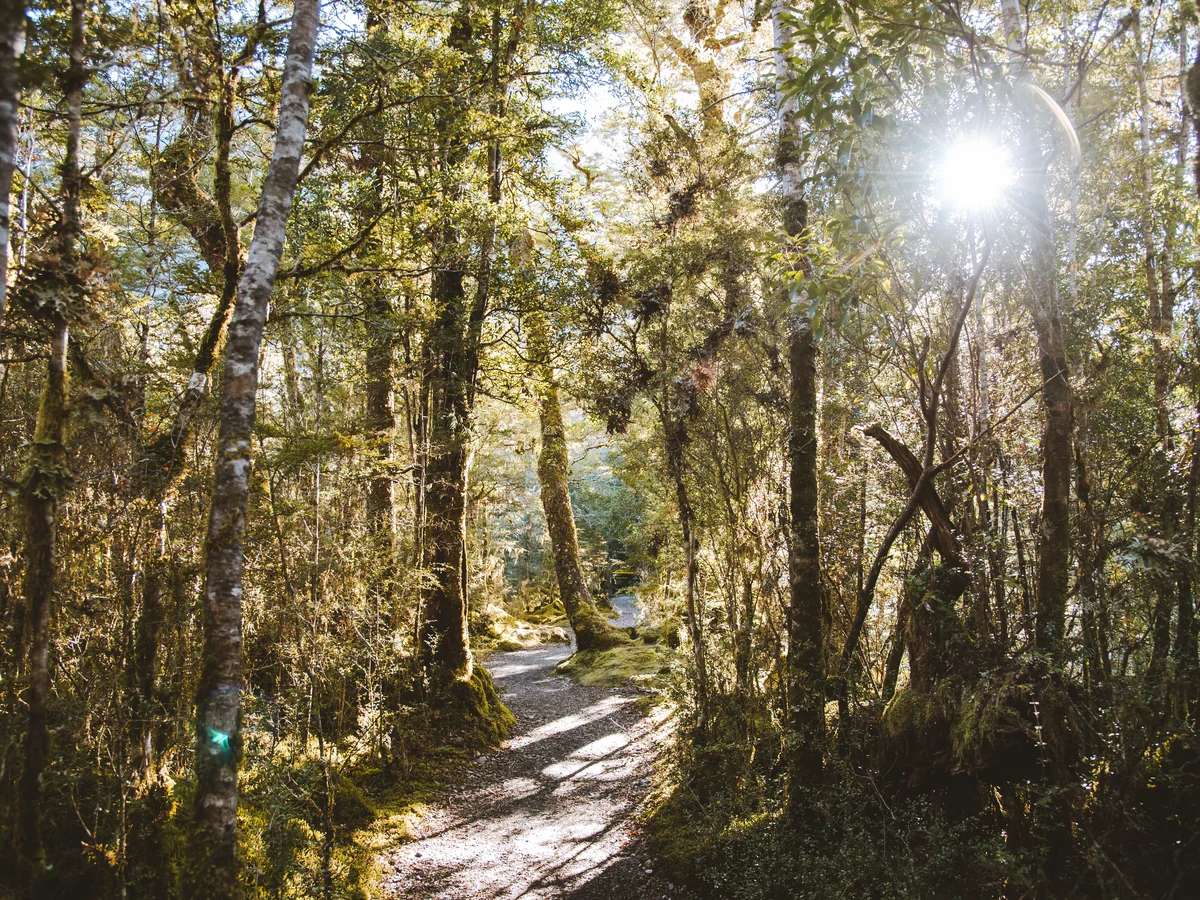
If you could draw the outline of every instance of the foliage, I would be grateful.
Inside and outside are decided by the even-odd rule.
[[[501,739],[512,722],[486,672],[486,654],[567,636],[537,479],[539,427],[526,321],[543,315],[564,405],[570,488],[588,587],[602,601],[614,569],[636,569],[646,625],[619,646],[576,656],[561,669],[588,683],[650,685],[668,700],[678,732],[649,822],[663,859],[716,897],[1185,896],[1196,875],[1198,655],[1194,600],[1200,387],[1193,113],[1182,97],[1197,36],[1194,5],[1018,4],[1024,51],[1011,54],[999,2],[806,1],[778,7],[792,40],[778,47],[769,4],[658,0],[537,3],[518,0],[325,3],[309,142],[260,365],[243,580],[243,883],[251,897],[370,896],[378,855],[451,768]],[[271,148],[289,6],[130,0],[88,8],[80,269],[64,273],[56,248],[66,129],[67,7],[31,3],[21,80],[7,302],[0,327],[0,849],[15,852],[30,668],[23,491],[60,497],[49,658],[51,758],[42,781],[43,896],[172,897],[184,880],[192,803],[192,719],[204,637],[200,609],[228,288],[245,251]],[[828,744],[821,784],[789,784],[790,336],[798,313],[817,334],[817,470]],[[462,420],[465,619],[481,665],[441,697],[429,697],[418,635],[437,572],[429,548],[433,393],[451,381],[473,397]],[[1047,543],[1043,317],[1054,297],[1070,393],[1069,582],[1063,595],[1038,596]],[[1007,151],[1013,172],[994,206],[970,210],[940,187],[940,160],[964,137]],[[899,522],[914,486],[870,426],[911,450],[953,528],[965,589],[948,593],[922,510]],[[71,319],[65,454],[36,436],[50,313]],[[778,135],[783,108],[797,117],[799,179],[785,188]],[[1037,646],[1038,612],[1066,605],[1061,648]],[[457,273],[464,315],[449,328],[435,280]],[[478,348],[477,366],[439,379],[434,359],[466,359],[450,337]],[[801,197],[808,229],[786,238],[784,206]],[[864,586],[886,534],[899,525],[870,592]],[[932,416],[930,383],[944,358],[946,375]],[[968,284],[987,246],[989,256],[968,309]],[[6,866],[0,891],[30,891]],[[62,305],[66,289],[87,297],[86,312]]]

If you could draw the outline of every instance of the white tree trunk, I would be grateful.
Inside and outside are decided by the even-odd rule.
[[[0,13],[0,329],[5,320],[7,278],[10,232],[10,196],[18,136],[18,106],[20,87],[16,65],[24,50],[25,34],[25,3],[11,2]]]
[[[237,768],[240,751],[240,692],[242,685],[242,546],[249,484],[251,437],[255,418],[258,363],[271,294],[282,254],[288,217],[293,200],[307,128],[314,53],[319,19],[319,0],[296,0],[282,84],[275,150],[263,184],[254,232],[228,333],[214,489],[206,545],[206,578],[203,602],[204,637],[203,664],[197,699],[195,842],[199,875],[191,877],[195,893],[211,899],[238,896],[236,823],[238,799]]]

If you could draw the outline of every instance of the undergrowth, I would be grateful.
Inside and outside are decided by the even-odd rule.
[[[940,786],[910,780],[928,773],[916,767],[883,768],[861,748],[895,725],[901,711],[862,710],[858,744],[829,748],[822,785],[805,787],[790,805],[784,795],[782,740],[767,708],[726,697],[713,699],[710,726],[704,734],[682,728],[661,761],[658,787],[646,817],[647,838],[663,869],[701,896],[737,900],[831,900],[835,898],[970,900],[989,898],[1191,898],[1200,879],[1195,824],[1200,806],[1200,755],[1193,735],[1178,735],[1130,760],[1124,769],[1086,757],[1075,767],[1075,784],[1041,783],[1034,779],[989,780],[1001,767],[966,768],[977,755],[980,741],[1017,728],[997,708],[968,709],[968,719],[946,738],[964,752]],[[902,714],[923,721],[943,716],[923,707]],[[972,707],[974,696],[955,702]]]

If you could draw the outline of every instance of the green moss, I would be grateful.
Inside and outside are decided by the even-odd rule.
[[[651,851],[665,870],[682,877],[695,870],[697,860],[703,860],[711,854],[719,838],[719,829],[698,814],[694,799],[681,787],[676,787],[651,806],[645,817],[646,833]]]
[[[473,647],[484,652],[492,651],[503,652],[533,648],[555,643],[571,643],[567,623],[564,617],[547,616],[545,621],[531,621],[515,616],[498,604],[489,604],[483,614],[487,626],[475,632],[473,639]]]
[[[618,647],[628,643],[629,639],[625,632],[615,628],[597,612],[596,608],[590,606],[585,609],[580,609],[578,615],[579,627],[575,629],[577,645],[581,651],[598,651]]]
[[[1025,682],[1016,673],[1012,676],[978,682],[964,697],[951,733],[956,759],[968,764],[979,764],[1006,734],[1018,733],[1034,738],[1034,732],[1031,717],[1021,715],[1022,711],[1028,709],[1033,686]]]
[[[557,667],[556,671],[570,677],[587,686],[620,686],[631,682],[644,686],[656,686],[668,662],[667,653],[660,647],[637,643],[625,642],[605,649],[584,650],[576,653]]]
[[[913,735],[919,735],[927,731],[937,718],[938,708],[933,696],[909,689],[903,689],[897,692],[884,711],[882,722],[884,734],[888,737],[895,739]]]
[[[485,667],[477,663],[473,667],[469,679],[456,681],[450,689],[451,713],[472,736],[468,743],[480,749],[499,745],[507,735],[515,719],[500,698],[491,676]]]
[[[545,624],[564,625],[568,624],[565,608],[560,600],[554,599],[526,611],[524,618],[528,621],[537,624]]]
[[[342,776],[337,779],[334,795],[333,819],[336,825],[353,828],[365,827],[375,820],[378,814],[375,804],[355,781],[348,777]]]

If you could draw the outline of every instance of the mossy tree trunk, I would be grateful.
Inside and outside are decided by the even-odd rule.
[[[428,399],[428,449],[423,465],[423,514],[425,523],[421,543],[431,578],[423,591],[419,635],[421,667],[435,692],[472,676],[472,658],[469,645],[466,528],[466,501],[469,448],[484,321],[488,313],[496,233],[496,221],[483,222],[473,298],[468,297],[464,280],[466,248],[455,224],[447,219],[436,230],[433,284],[434,321],[427,338],[424,392]],[[487,90],[488,112],[496,121],[505,118],[510,66],[526,23],[525,5],[518,3],[502,40],[504,26],[498,5],[491,14],[483,79]],[[440,123],[443,177],[448,178],[447,209],[464,193],[457,169],[467,158],[467,108],[452,104]],[[500,205],[503,190],[504,156],[499,137],[488,140],[485,166],[488,200],[493,216]],[[447,40],[469,60],[476,49],[471,2],[462,0]]]
[[[818,521],[816,347],[810,313],[794,313],[789,352],[790,376],[790,421],[788,450],[790,535],[787,685],[789,746],[788,761],[791,802],[799,797],[799,788],[822,780],[825,737],[825,636]],[[778,160],[783,190],[783,222],[793,258],[792,275],[798,285],[810,272],[807,250],[808,209],[802,172],[800,122],[796,99],[782,90],[793,74],[788,52],[792,42],[792,25],[785,4],[777,0],[772,8],[779,130]]]
[[[424,519],[422,543],[428,576],[422,588],[419,630],[419,663],[429,689],[437,695],[470,678],[473,664],[469,643],[466,541],[466,495],[474,387],[479,365],[479,338],[486,309],[468,301],[464,272],[467,250],[449,211],[464,193],[458,170],[467,157],[465,101],[459,101],[448,108],[439,121],[441,177],[445,180],[442,220],[433,230],[432,322],[425,338],[425,369],[422,389],[427,408],[427,450],[424,462]],[[466,56],[472,49],[471,2],[463,0],[451,26],[447,44]],[[485,279],[480,279],[475,300],[486,299]],[[455,91],[461,86],[457,77],[446,87]],[[498,163],[489,151],[488,168]]]
[[[1057,280],[1057,259],[1046,192],[1044,164],[1039,162],[1029,169],[1027,206],[1032,217],[1033,257],[1031,272],[1034,278],[1033,317],[1037,338],[1045,417],[1043,433],[1043,499],[1040,519],[1041,537],[1036,592],[1036,642],[1039,649],[1055,660],[1061,659],[1065,638],[1067,597],[1069,589],[1071,533],[1070,522],[1070,487],[1072,472],[1072,398],[1060,316]],[[1029,151],[1036,150],[1036,135],[1029,133]]]
[[[542,442],[537,468],[541,498],[550,537],[559,593],[576,639],[577,648],[581,651],[616,644],[619,638],[597,610],[592,600],[581,564],[577,532],[569,491],[569,456],[558,386],[552,361],[545,314],[537,308],[526,317],[530,358],[534,369],[535,392],[539,403],[539,417]]]
[[[1170,412],[1171,381],[1175,363],[1171,343],[1174,321],[1174,292],[1170,287],[1172,279],[1170,254],[1157,250],[1151,153],[1151,104],[1143,53],[1142,10],[1135,10],[1132,23],[1137,87],[1139,103],[1139,166],[1141,179],[1139,205],[1148,319],[1150,327],[1153,370],[1155,429],[1158,442],[1154,452],[1156,511],[1160,532],[1169,539],[1174,539],[1179,529],[1179,494],[1173,480],[1174,436]],[[1156,579],[1156,599],[1151,622],[1151,655],[1147,675],[1154,694],[1151,702],[1160,707],[1167,699],[1167,687],[1164,682],[1170,650],[1171,620],[1177,599],[1177,578],[1164,573]]]
[[[187,894],[212,900],[240,896],[237,855],[238,765],[241,753],[240,694],[242,686],[242,603],[243,537],[249,488],[251,440],[255,419],[260,353],[269,302],[281,258],[306,135],[319,11],[319,0],[296,0],[281,89],[275,148],[263,185],[253,237],[241,279],[227,343],[213,495],[206,544],[206,571],[203,602],[204,647],[197,695],[194,820],[192,868],[187,879]]]
[[[163,586],[171,563],[166,535],[168,495],[184,469],[184,454],[196,416],[210,393],[211,375],[235,299],[243,263],[239,228],[232,207],[232,142],[235,131],[234,110],[241,69],[253,58],[267,26],[261,17],[231,65],[220,71],[215,115],[196,103],[185,109],[184,127],[158,156],[149,174],[154,197],[168,215],[183,225],[196,243],[217,291],[218,301],[194,355],[189,380],[175,406],[168,426],[148,436],[136,431],[134,490],[151,513],[153,546],[149,551],[142,581],[141,604],[134,627],[134,657],[127,675],[127,688],[134,712],[129,726],[134,770],[145,779],[154,765],[153,722],[155,717],[158,653],[164,615]],[[196,177],[212,143],[214,149],[213,194],[202,189]],[[197,94],[207,90],[208,81],[201,63],[180,66]]]
[[[920,508],[930,520],[931,527],[921,556],[928,556],[928,550],[937,549],[943,563],[932,571],[936,584],[931,596],[933,605],[938,607],[936,621],[928,620],[922,610],[901,608],[901,615],[906,631],[905,639],[895,635],[895,654],[902,640],[909,645],[910,660],[916,661],[922,652],[921,642],[926,641],[934,653],[946,655],[948,642],[958,631],[940,627],[952,617],[954,603],[971,582],[962,556],[960,540],[934,484],[939,412],[947,381],[953,367],[959,341],[991,252],[991,244],[987,242],[973,272],[965,295],[954,318],[945,351],[932,379],[926,373],[927,348],[916,358],[918,401],[925,427],[924,444],[921,459],[877,424],[863,433],[877,440],[904,472],[911,492],[905,506],[889,527],[860,590],[854,617],[841,653],[838,683],[839,713],[843,723],[848,717],[847,676],[861,637],[882,569],[895,542]],[[896,660],[886,676],[894,689]],[[922,629],[931,622],[936,627],[927,636]]]
[[[65,153],[61,169],[61,216],[58,226],[56,257],[42,262],[35,276],[46,299],[39,310],[50,332],[46,380],[41,397],[29,459],[20,485],[24,508],[26,565],[24,587],[30,645],[27,695],[28,720],[24,746],[24,763],[19,788],[18,836],[22,853],[35,884],[41,867],[41,779],[49,758],[48,705],[50,685],[49,651],[51,607],[56,588],[59,502],[70,482],[65,449],[67,417],[67,359],[70,321],[81,314],[85,295],[86,263],[78,251],[82,233],[80,153],[83,92],[86,76],[84,60],[84,0],[71,0],[69,64],[63,81],[68,113]]]
[[[466,507],[466,482],[471,420],[469,381],[473,381],[478,365],[478,348],[465,341],[466,321],[469,316],[461,266],[453,254],[459,253],[457,232],[451,227],[445,227],[440,242],[441,255],[432,282],[437,315],[428,340],[429,367],[426,376],[429,399],[429,451],[425,466],[425,549],[430,578],[422,592],[420,639],[421,665],[432,688],[437,691],[456,681],[470,677],[472,666],[467,620]]]
[[[366,381],[364,425],[375,446],[374,466],[366,490],[366,517],[379,567],[378,591],[388,609],[393,603],[396,558],[395,488],[392,468],[396,422],[394,394],[394,337],[393,306],[387,284],[381,274],[365,275],[361,284],[367,343],[365,358]],[[385,119],[380,115],[366,120],[363,148],[359,158],[359,167],[368,179],[357,213],[362,228],[371,228],[384,214]],[[378,267],[382,241],[373,233],[364,243],[360,253],[365,265]],[[369,7],[366,25],[368,40],[383,28],[377,10]],[[377,106],[382,110],[384,85],[380,84]]]
[[[1182,698],[1190,720],[1195,722],[1197,704],[1200,699],[1200,654],[1196,643],[1200,634],[1195,618],[1194,595],[1194,578],[1188,569],[1184,568],[1180,580],[1178,600],[1179,621],[1174,652],[1181,670]],[[1189,554],[1194,553],[1196,545],[1196,496],[1200,480],[1200,367],[1193,366],[1192,383],[1195,412],[1185,514],[1185,532]],[[1200,46],[1195,60],[1187,70],[1183,82],[1185,127],[1190,126],[1200,144]],[[1200,152],[1194,158],[1194,173],[1198,196],[1200,194]],[[1181,69],[1187,62],[1186,29],[1180,39]],[[1187,139],[1183,138],[1181,142],[1186,152]],[[1192,333],[1200,335],[1200,326]]]
[[[1029,302],[1037,341],[1045,418],[1042,440],[1042,471],[1043,495],[1040,519],[1041,537],[1035,596],[1035,646],[1054,661],[1061,661],[1064,646],[1070,570],[1070,485],[1072,473],[1073,443],[1072,400],[1061,321],[1058,285],[1058,263],[1048,199],[1046,163],[1034,117],[1036,109],[1026,101],[1021,112],[1024,119],[1017,139],[1022,176],[1020,205],[1026,212],[1030,227]],[[1001,0],[1001,9],[1008,48],[1022,79],[1026,56],[1020,6],[1016,0]]]
[[[709,714],[708,678],[704,628],[697,592],[700,541],[696,528],[696,518],[687,482],[685,449],[688,439],[686,423],[671,416],[669,412],[673,405],[668,396],[662,404],[662,426],[664,430],[667,467],[676,494],[677,514],[683,541],[685,572],[685,610],[688,633],[695,671],[698,720],[697,727],[702,732],[707,729]]]
[[[1198,654],[1192,573],[1188,567],[1183,567],[1178,580],[1178,618],[1174,651],[1179,687],[1178,692],[1184,716],[1193,720],[1200,684],[1200,660]],[[1191,461],[1188,471],[1182,536],[1190,556],[1195,552],[1196,534],[1197,492],[1200,485],[1200,372],[1193,371],[1193,388],[1196,406],[1191,445]]]

